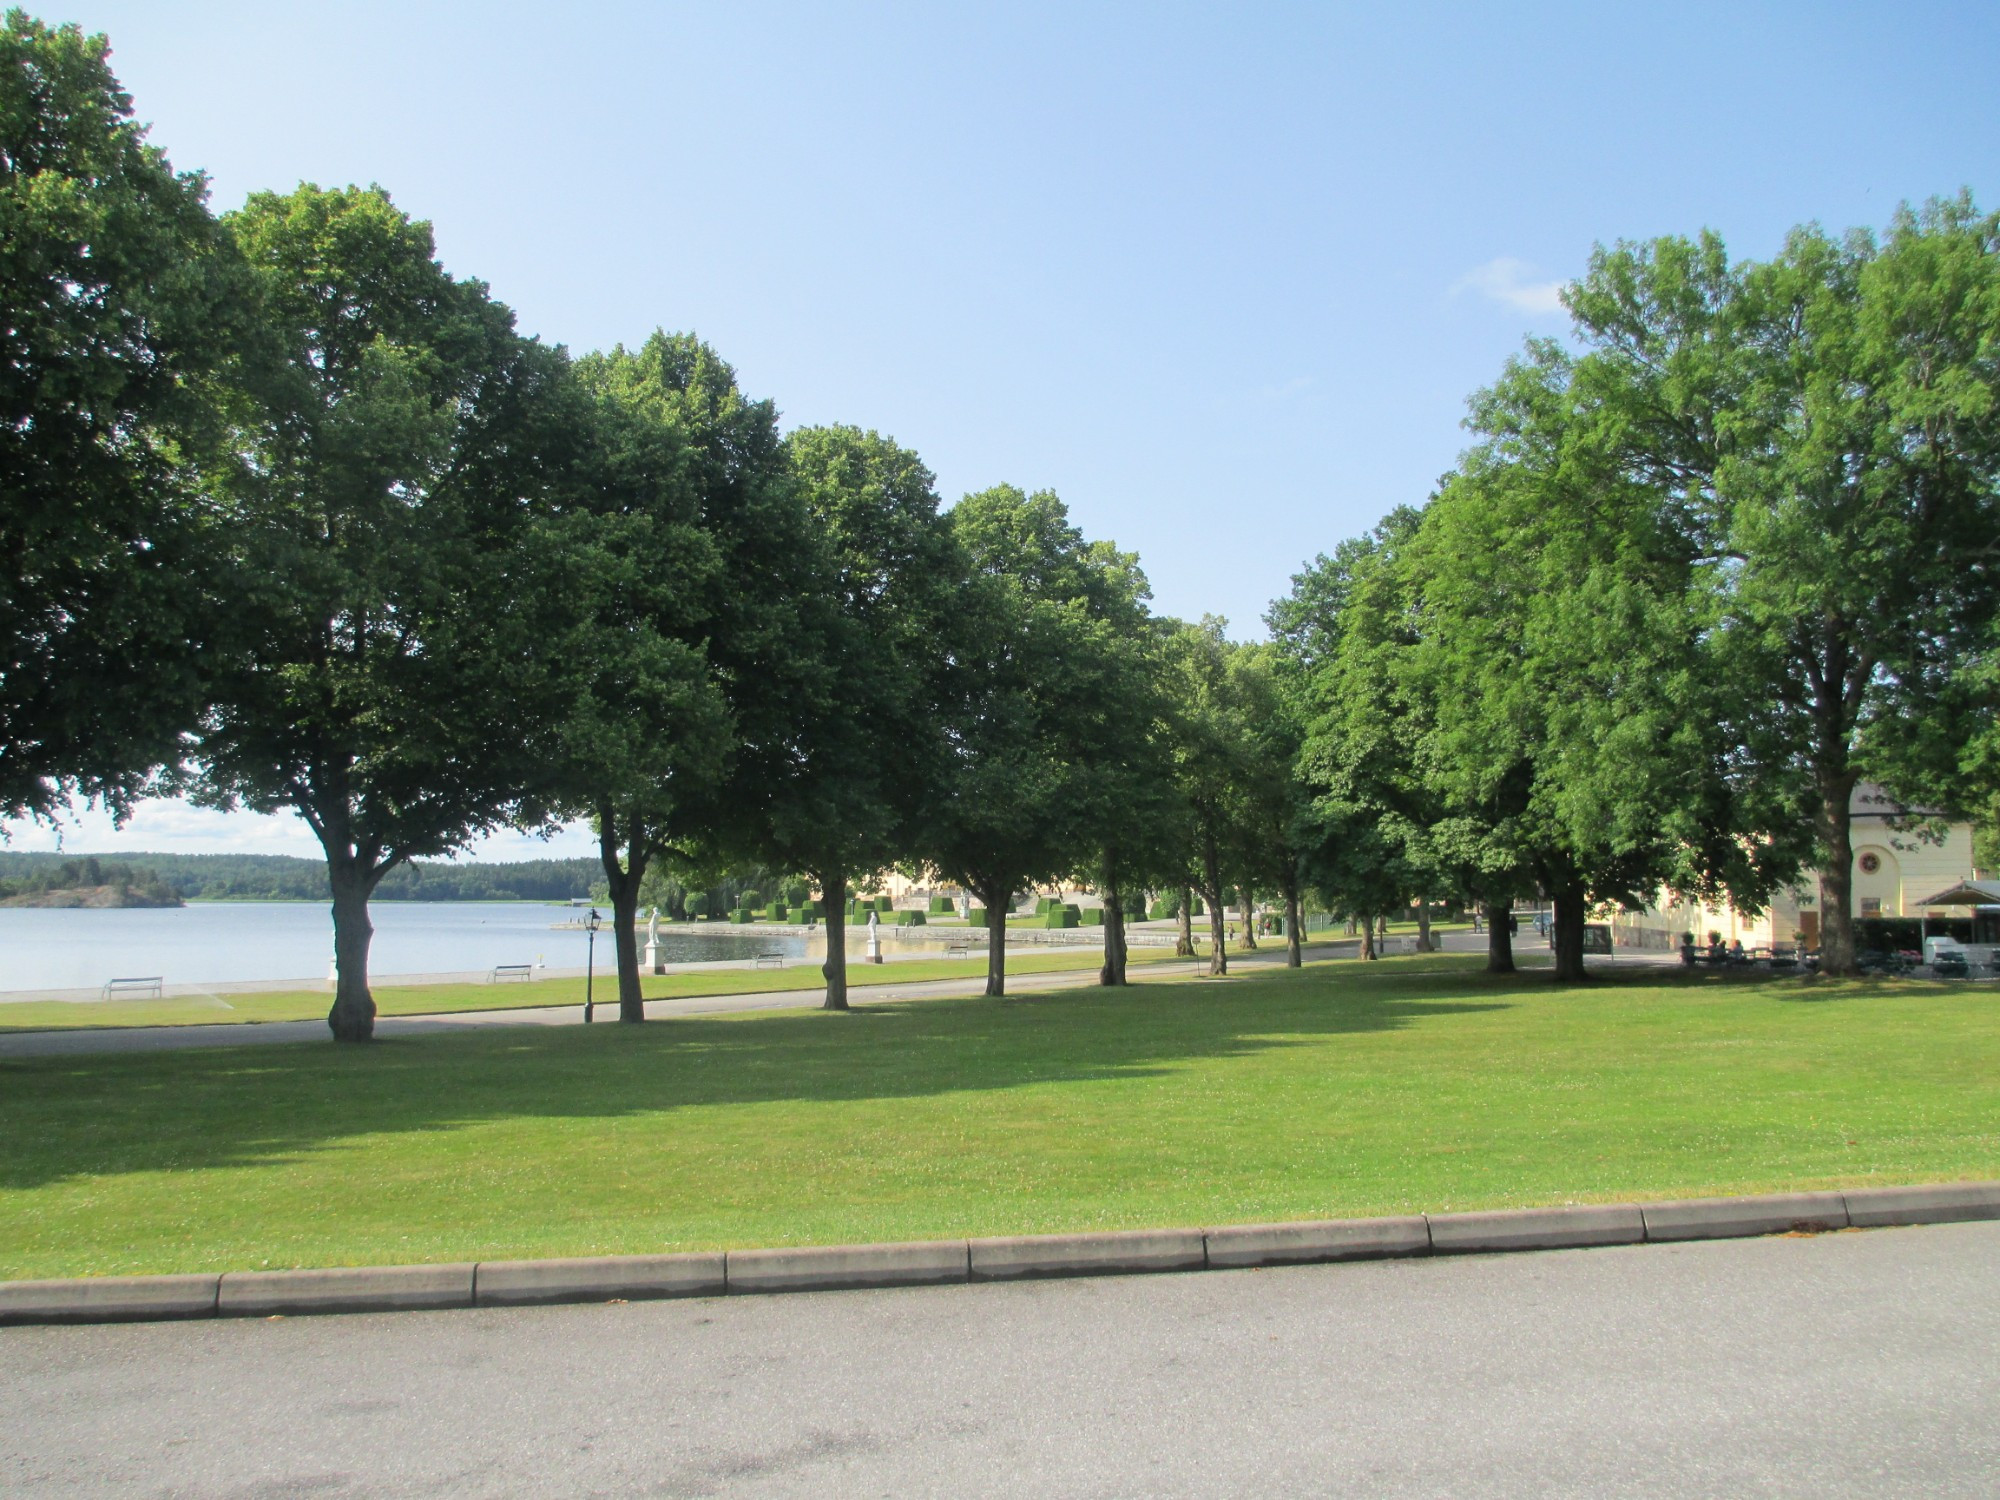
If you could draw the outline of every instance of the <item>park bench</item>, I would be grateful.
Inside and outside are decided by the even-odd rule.
[[[753,967],[757,969],[775,968],[782,969],[785,965],[785,955],[783,950],[764,950],[755,956]]]
[[[967,958],[972,956],[976,950],[976,945],[968,940],[949,942],[945,947],[945,957],[950,958]]]
[[[150,976],[146,977],[124,977],[107,980],[101,989],[101,999],[108,1000],[121,996],[145,996],[160,999],[163,995],[163,976]]]
[[[533,966],[528,964],[495,965],[490,972],[489,983],[497,983],[507,981],[527,981],[532,978]]]

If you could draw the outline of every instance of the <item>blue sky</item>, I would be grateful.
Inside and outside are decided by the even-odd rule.
[[[580,350],[639,340],[655,326],[698,331],[794,424],[845,421],[882,430],[925,455],[946,499],[1000,481],[1058,490],[1085,531],[1139,551],[1162,612],[1223,615],[1245,636],[1301,563],[1403,502],[1418,503],[1463,447],[1462,403],[1529,334],[1563,330],[1555,286],[1582,269],[1593,243],[1717,228],[1738,255],[1767,256],[1795,222],[1880,226],[1899,202],[1970,187],[1983,205],[2000,202],[2000,6],[1964,4],[1046,6],[229,4],[73,0],[37,13],[109,33],[118,71],[175,164],[209,172],[218,208],[299,180],[381,182],[410,213],[432,220],[446,266],[487,280],[530,332]],[[301,831],[162,806],[115,840],[93,822],[67,836],[70,847],[312,849]],[[486,857],[540,852],[504,839]]]

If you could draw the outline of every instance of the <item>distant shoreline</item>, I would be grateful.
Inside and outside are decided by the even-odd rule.
[[[151,892],[121,884],[63,887],[29,892],[0,899],[0,909],[82,910],[176,909],[188,904],[178,895]]]

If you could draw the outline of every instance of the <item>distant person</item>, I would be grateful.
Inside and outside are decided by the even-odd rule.
[[[1732,962],[1743,962],[1747,955],[1739,936],[1729,947],[1729,957]]]

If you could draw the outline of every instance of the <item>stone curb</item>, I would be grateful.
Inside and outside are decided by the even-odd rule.
[[[1557,1208],[1486,1211],[1424,1216],[1428,1219],[1432,1252],[1442,1254],[1569,1248],[1642,1243],[1646,1237],[1643,1217],[1638,1205],[1579,1205]]]
[[[721,1295],[727,1289],[724,1254],[703,1253],[481,1262],[474,1266],[472,1301],[476,1306],[511,1306],[594,1301],[632,1300]]]
[[[1843,1194],[1852,1227],[1865,1228],[2000,1219],[2000,1183],[1954,1183],[1845,1190]]]
[[[154,1320],[212,1317],[216,1315],[219,1274],[182,1274],[155,1276],[123,1276],[0,1282],[0,1325],[16,1324]]]
[[[432,1265],[335,1268],[221,1274],[216,1313],[221,1316],[257,1316],[457,1308],[473,1306],[474,1263]]]
[[[957,1240],[881,1244],[841,1247],[809,1247],[736,1251],[726,1254],[727,1289],[732,1293],[761,1293],[806,1290],[872,1288],[965,1282],[969,1278],[967,1241]]]
[[[1204,1232],[1198,1229],[1184,1230],[1151,1230],[971,1239],[969,1245],[970,1280],[977,1281],[1204,1269],[1207,1263]]]
[[[1646,1240],[1655,1242],[1753,1236],[1778,1233],[1830,1231],[1849,1227],[1848,1203],[1840,1192],[1764,1195],[1753,1198],[1711,1198],[1642,1205]]]
[[[1218,1269],[1400,1257],[1428,1254],[1431,1249],[1430,1227],[1422,1214],[1402,1217],[1317,1221],[1212,1228],[1204,1231],[1208,1267]]]
[[[0,1325],[45,1324],[459,1308],[978,1282],[1031,1278],[1255,1267],[1319,1262],[1717,1239],[1797,1231],[2000,1220],[2000,1182],[1961,1182],[1811,1193],[1254,1225],[622,1257],[0,1282]]]

